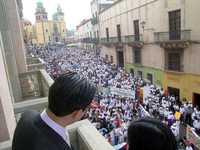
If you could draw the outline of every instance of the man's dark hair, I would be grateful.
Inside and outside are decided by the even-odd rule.
[[[81,77],[76,73],[72,72],[67,72],[56,79],[52,86],[50,87],[49,91],[49,95],[48,99],[49,103],[48,108],[57,116],[62,117],[68,115],[77,110],[83,109],[84,110],[91,102],[94,96],[96,91],[96,87],[86,79]]]
[[[128,129],[128,138],[129,150],[177,150],[177,147],[176,140],[171,130],[165,125],[159,121],[154,119],[149,118],[145,118],[131,123]]]

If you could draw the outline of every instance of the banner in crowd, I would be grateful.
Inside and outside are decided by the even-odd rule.
[[[110,88],[110,93],[113,94],[121,96],[128,97],[135,99],[135,91],[131,90],[127,90],[113,87]]]
[[[151,117],[151,114],[150,116],[149,112],[146,111],[142,105],[139,105],[139,114],[140,118],[147,117]]]
[[[200,149],[200,138],[195,132],[193,128],[192,128],[188,125],[187,124],[187,129],[186,134],[187,140],[191,142],[193,144],[199,149]]]

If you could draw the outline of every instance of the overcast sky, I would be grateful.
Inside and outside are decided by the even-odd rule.
[[[76,25],[78,25],[83,19],[87,19],[91,17],[91,13],[90,4],[91,0],[22,0],[23,4],[23,8],[24,18],[29,20],[33,23],[35,23],[35,17],[34,15],[36,7],[36,3],[39,1],[43,2],[45,8],[48,13],[49,20],[50,19],[52,19],[52,15],[56,10],[58,4],[60,4],[65,14],[65,20],[67,28],[68,29],[75,29]]]

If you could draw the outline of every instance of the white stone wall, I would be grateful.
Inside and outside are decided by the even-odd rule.
[[[103,46],[101,50],[101,57],[104,57],[105,59],[105,55],[108,55],[108,60],[111,61],[110,56],[113,56],[113,63],[116,64],[117,64],[117,60],[116,49],[115,47],[109,47]]]
[[[16,59],[17,66],[19,73],[21,73],[26,72],[27,68],[26,67],[25,53],[25,49],[24,44],[22,31],[21,26],[20,18],[18,12],[17,4],[15,0],[3,0],[5,5],[4,6],[4,10],[0,10],[0,14],[1,13],[5,13],[6,15],[6,19],[8,20],[4,20],[8,27],[10,31],[12,43],[13,46]],[[1,12],[2,11],[4,11],[5,9],[5,12]]]
[[[89,36],[88,33],[92,33],[92,34],[91,38],[95,37],[93,35],[93,30],[91,22],[91,19],[90,21],[86,21],[88,22],[83,24],[84,25],[79,26],[79,29],[78,27],[77,32],[79,39],[88,38],[90,38],[90,34]]]
[[[192,44],[190,47],[184,50],[184,56],[183,61],[184,67],[184,71],[188,73],[199,74],[200,74],[200,57],[199,59],[200,53],[200,44]]]
[[[6,63],[8,71],[8,77],[10,81],[15,101],[19,101],[22,99],[21,90],[19,79],[19,73],[27,71],[26,70],[25,52],[24,50],[23,39],[21,31],[20,26],[19,18],[16,6],[16,1],[14,0],[1,0],[0,3],[0,30],[2,37],[2,43],[6,58]]]
[[[145,44],[141,51],[142,59],[142,65],[147,66],[154,68],[160,69],[165,67],[164,49],[160,48],[160,46],[159,45],[151,44],[147,44],[146,46]]]

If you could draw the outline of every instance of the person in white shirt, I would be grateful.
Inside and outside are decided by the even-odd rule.
[[[193,121],[193,126],[196,130],[196,132],[200,133],[200,119],[196,118],[198,119],[195,119],[194,123]]]
[[[192,146],[189,142],[189,145],[188,143],[185,150],[193,150]]]

